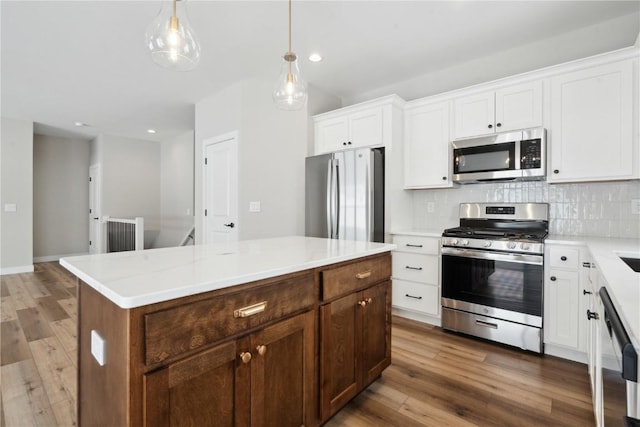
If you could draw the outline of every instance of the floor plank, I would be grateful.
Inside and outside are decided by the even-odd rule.
[[[57,423],[43,386],[37,369],[33,360],[30,359],[0,367],[0,371],[2,375],[2,396],[6,426],[55,426]]]
[[[52,336],[53,334],[47,320],[40,309],[33,307],[35,308],[28,308],[20,310],[17,310],[17,315],[27,341],[33,341]]]
[[[0,325],[1,340],[0,353],[0,366],[2,366],[30,359],[31,355],[29,347],[25,336],[18,320],[11,321],[3,322]]]

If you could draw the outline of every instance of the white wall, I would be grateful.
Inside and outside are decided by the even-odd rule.
[[[88,213],[89,201],[87,180],[89,168],[90,143],[86,140],[62,138],[35,134],[33,142],[33,160],[34,164],[33,177],[33,204],[34,208],[33,225],[33,255],[36,262],[43,261],[57,260],[60,256],[87,253],[89,249],[89,236]]]
[[[345,106],[394,93],[408,101],[494,80],[497,76],[506,77],[577,59],[611,51],[625,45],[632,46],[634,41],[624,39],[630,28],[637,28],[637,23],[634,15],[626,15],[588,27],[542,40],[526,45],[484,57],[472,59],[458,65],[444,69],[437,70],[409,80],[401,81],[389,86],[381,87],[345,100]],[[560,54],[570,50],[574,53],[572,58],[561,57]],[[556,46],[569,46],[571,49],[557,49]],[[549,52],[558,52],[557,56],[549,55]],[[608,37],[599,37],[606,32]],[[541,56],[545,58],[545,62],[540,61]],[[544,51],[544,55],[537,54]]]
[[[190,230],[194,223],[194,132],[188,132],[169,140],[162,142],[160,148],[161,165],[160,192],[161,205],[160,210],[161,222],[160,232],[152,247],[168,247],[177,246]]]
[[[133,139],[109,135],[101,135],[96,142],[92,144],[92,148],[101,149],[101,157],[98,157],[102,175],[101,179],[102,215],[124,218],[130,218],[141,216],[145,218],[145,247],[150,246],[160,232],[160,144],[157,142]],[[90,158],[97,160],[93,153]]]
[[[201,243],[202,217],[202,140],[235,130],[239,131],[238,155],[239,159],[239,238],[243,240],[286,235],[304,235],[304,159],[307,155],[308,117],[306,108],[299,111],[281,111],[276,108],[271,97],[273,81],[260,79],[243,81],[207,98],[196,105],[196,190],[195,194],[197,239]],[[248,213],[249,201],[261,201],[261,213]]]
[[[8,274],[33,271],[33,123],[25,121],[2,117],[0,125],[0,231],[0,274]],[[16,204],[16,212],[5,212],[6,204]]]
[[[203,243],[204,218],[203,191],[203,176],[202,172],[203,158],[203,140],[241,129],[241,99],[242,87],[241,83],[237,83],[216,94],[211,95],[195,105],[195,134],[194,157],[194,174],[195,178],[194,191],[195,220],[196,232],[196,243]],[[239,146],[242,147],[242,133],[239,137]]]

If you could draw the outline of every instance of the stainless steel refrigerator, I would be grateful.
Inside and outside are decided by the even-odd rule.
[[[338,152],[306,158],[306,179],[305,183],[306,195],[305,227],[307,236],[352,240],[384,242],[384,148],[363,148]]]

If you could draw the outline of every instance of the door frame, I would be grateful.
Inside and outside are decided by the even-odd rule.
[[[206,157],[207,149],[209,146],[229,141],[234,141],[236,150],[235,166],[236,178],[235,188],[232,189],[236,194],[236,200],[235,209],[238,217],[239,215],[239,164],[238,160],[239,148],[239,133],[237,130],[209,138],[203,139],[202,148],[202,195],[203,205],[202,210],[203,226],[202,243],[207,244],[212,242],[208,242],[208,218],[204,215],[204,211],[207,207],[208,200],[207,193],[207,173],[205,161]],[[235,241],[239,240],[238,236],[239,236],[238,220],[235,227]]]
[[[89,218],[89,240],[93,243],[89,245],[89,254],[95,254],[104,253],[103,246],[103,235],[101,215],[102,216],[102,201],[101,197],[102,189],[101,163],[91,164],[89,168]],[[92,236],[92,228],[91,218],[95,215],[101,219],[98,220],[99,224],[95,229],[96,235]],[[93,191],[93,198],[94,204],[91,203],[92,189]],[[92,246],[94,249],[92,252]]]

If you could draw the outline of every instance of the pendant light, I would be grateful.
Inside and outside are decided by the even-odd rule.
[[[274,87],[273,95],[273,99],[277,107],[283,110],[299,110],[305,105],[307,98],[307,89],[306,84],[301,77],[296,55],[291,48],[291,7],[292,1],[289,0],[289,45],[288,51],[284,54],[279,77]]]
[[[186,11],[185,0],[164,0],[159,13],[146,30],[145,41],[154,62],[159,65],[166,68],[181,71],[192,70],[198,64],[200,57],[200,48],[198,40],[189,23]]]

